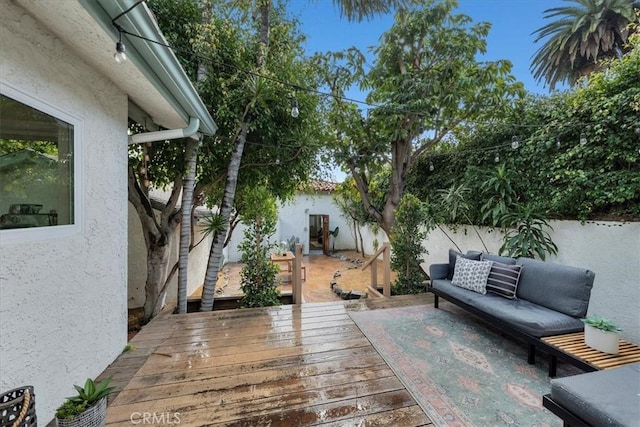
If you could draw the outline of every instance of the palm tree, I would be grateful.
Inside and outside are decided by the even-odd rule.
[[[545,10],[544,19],[556,19],[533,33],[537,35],[536,43],[546,38],[545,43],[537,51],[532,61],[531,68],[534,78],[538,81],[544,80],[552,90],[558,82],[567,82],[573,85],[581,76],[586,76],[600,68],[599,61],[608,58],[621,57],[626,51],[629,23],[634,21],[634,8],[640,7],[640,2],[632,0],[564,0],[576,4],[575,6],[557,7]]]
[[[235,145],[228,168],[223,201],[219,210],[223,221],[223,228],[214,235],[206,272],[201,301],[200,311],[213,311],[215,289],[219,269],[221,263],[223,246],[229,223],[229,218],[234,202],[237,180],[253,105],[246,106],[239,131],[235,139]],[[409,5],[412,0],[333,0],[340,10],[341,14],[351,21],[386,13],[397,7],[403,7]],[[256,0],[256,8],[260,21],[260,44],[261,50],[257,56],[257,70],[264,68],[267,51],[269,47],[269,15],[272,0]]]

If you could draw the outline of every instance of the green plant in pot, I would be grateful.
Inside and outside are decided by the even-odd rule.
[[[619,337],[618,332],[622,331],[610,320],[600,316],[593,315],[581,320],[585,323],[585,344],[588,346],[600,351],[611,354],[617,354],[619,350]]]
[[[67,398],[63,404],[56,411],[56,425],[60,427],[74,427],[103,426],[105,423],[107,398],[116,388],[108,385],[113,377],[109,376],[99,383],[95,383],[91,378],[87,379],[83,387],[76,385],[74,387],[79,394]]]

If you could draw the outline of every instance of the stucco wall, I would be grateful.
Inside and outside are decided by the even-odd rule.
[[[128,203],[129,244],[128,259],[128,308],[143,307],[145,300],[145,286],[147,271],[146,257],[147,253],[140,221],[133,205]],[[206,237],[204,241],[191,251],[189,258],[188,286],[187,295],[192,294],[197,288],[203,284],[211,242],[211,237]],[[170,244],[170,259],[168,267],[168,272],[178,259],[180,226],[178,227]],[[174,304],[177,300],[177,272],[170,283],[167,292],[165,304]],[[195,235],[196,243],[202,238],[201,228],[197,227]]]
[[[127,340],[126,309],[127,196],[126,177],[127,153],[127,97],[105,78],[94,71],[12,2],[2,1],[0,7],[0,85],[7,85],[78,119],[82,125],[82,156],[76,159],[82,168],[75,184],[82,189],[80,223],[66,235],[38,230],[30,238],[9,240],[0,234],[0,390],[29,384],[35,386],[37,415],[42,426],[52,419],[56,407],[74,391],[72,386],[97,375],[121,352]]]
[[[640,343],[640,223],[599,222],[582,224],[576,221],[550,221],[553,230],[550,235],[558,247],[558,256],[548,256],[547,261],[590,269],[596,273],[588,314],[596,314],[610,318],[623,329],[622,336],[636,343]],[[448,262],[448,248],[456,248],[441,230],[437,229],[430,233],[424,244],[428,251],[423,258],[425,267],[433,263]],[[445,230],[463,251],[472,250],[484,250],[481,242],[472,227],[460,227],[455,231],[445,227]],[[480,228],[480,234],[490,252],[497,253],[502,243],[502,232]],[[374,236],[369,229],[363,231],[368,246],[367,253],[373,253],[372,243]],[[386,236],[380,235],[376,238],[381,242],[387,240]]]
[[[307,194],[299,193],[293,200],[278,206],[279,219],[276,232],[273,241],[278,242],[289,239],[292,235],[298,237],[302,245],[304,254],[309,254],[309,215],[329,215],[329,228],[333,231],[336,227],[340,228],[335,244],[335,250],[354,249],[355,245],[346,220],[330,194],[325,193]],[[244,227],[241,223],[234,231],[231,242],[228,247],[228,262],[240,262],[241,254],[237,248],[243,238]]]

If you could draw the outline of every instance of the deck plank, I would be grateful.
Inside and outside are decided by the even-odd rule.
[[[175,423],[177,414],[181,425],[291,426],[320,425],[330,426],[369,425],[432,426],[431,422],[374,348],[348,316],[347,312],[432,303],[431,296],[412,295],[376,300],[308,304],[270,308],[225,311],[179,315],[164,314],[143,328],[131,342],[134,349],[120,356],[101,376],[113,374],[120,387],[116,394],[111,397],[107,413],[107,426],[131,425],[133,416],[139,418],[148,413]]]

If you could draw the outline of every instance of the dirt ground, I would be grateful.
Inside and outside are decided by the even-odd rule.
[[[340,297],[333,292],[331,284],[334,280],[338,287],[346,291],[356,291],[367,292],[367,286],[371,281],[371,269],[362,270],[361,265],[369,259],[354,251],[338,251],[330,257],[323,254],[313,254],[304,256],[303,262],[306,266],[306,279],[303,283],[303,302],[324,302],[340,300]],[[220,273],[217,288],[217,296],[228,296],[241,295],[240,286],[240,270],[244,264],[238,263],[228,263]],[[280,287],[281,293],[291,292],[290,275],[285,270],[277,276],[283,281]],[[382,260],[377,260],[375,264],[378,270],[378,281],[381,286],[382,278]],[[199,297],[202,292],[202,288],[198,288],[190,297]],[[391,281],[395,280],[395,274],[391,272]]]

